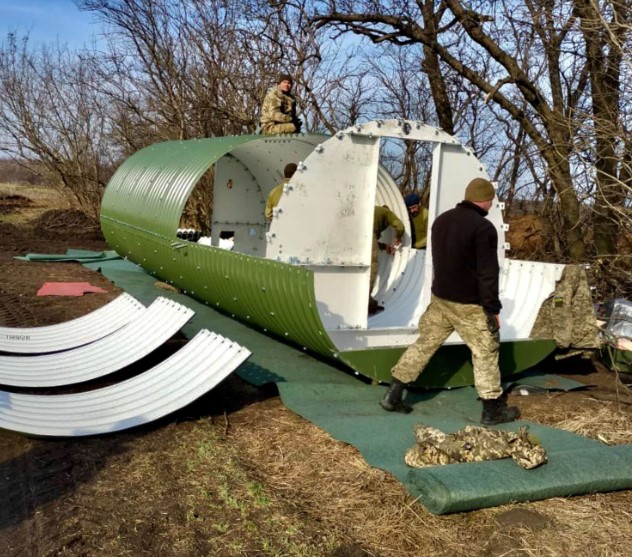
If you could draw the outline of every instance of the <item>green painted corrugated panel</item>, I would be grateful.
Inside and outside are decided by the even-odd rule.
[[[473,385],[474,381],[470,350],[464,345],[441,346],[432,358],[423,372],[415,382],[414,386],[438,388]],[[555,350],[555,341],[542,339],[500,343],[499,365],[503,378],[518,373],[536,365]],[[405,347],[382,348],[341,352],[337,354],[339,359],[360,373],[375,380],[386,382],[391,382],[390,370],[397,362],[404,351]]]
[[[101,214],[112,219],[128,223],[136,227],[174,238],[184,206],[193,188],[206,171],[219,159],[237,146],[262,137],[255,135],[238,136],[182,141],[172,141],[155,144],[136,153],[124,162],[111,179],[103,197]]]
[[[247,323],[251,322],[261,328],[325,356],[330,356],[335,349],[324,329],[317,310],[312,271],[287,264],[215,248],[181,242],[186,246],[179,249],[172,248],[170,240],[104,217],[103,230],[109,242],[118,253],[137,263],[163,280],[167,281],[184,290],[187,294]]]

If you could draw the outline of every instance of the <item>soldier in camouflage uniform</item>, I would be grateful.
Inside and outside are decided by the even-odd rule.
[[[392,370],[391,386],[381,402],[381,406],[388,411],[409,412],[413,409],[402,400],[405,386],[415,381],[436,351],[452,332],[456,331],[471,350],[475,384],[483,405],[481,420],[484,426],[513,421],[520,416],[518,407],[507,407],[506,397],[502,391],[498,363],[500,336],[499,266],[497,252],[498,239],[496,229],[485,217],[492,205],[496,190],[488,180],[477,178],[468,183],[463,201],[437,218],[432,226],[431,241],[434,272],[431,303],[420,318],[418,338],[403,354]]]
[[[274,210],[278,204],[283,193],[284,186],[289,183],[297,169],[297,165],[294,163],[288,163],[284,168],[284,180],[274,188],[271,190],[266,199],[264,214],[266,221],[271,221],[274,213]]]
[[[261,111],[261,133],[266,135],[273,134],[287,134],[300,132],[302,123],[296,114],[296,100],[294,96],[291,92],[293,84],[293,78],[288,74],[280,74],[277,79],[277,85],[269,90],[264,99]]]
[[[416,444],[408,450],[405,456],[405,461],[408,466],[415,467],[421,467],[462,462],[477,462],[511,457],[518,465],[526,469],[531,469],[547,462],[546,452],[536,437],[530,434],[527,427],[521,427],[519,432],[503,431],[497,431],[475,426],[467,426],[452,434],[446,434],[437,429],[418,423],[414,428]]]
[[[390,209],[387,205],[379,206],[374,206],[372,258],[371,261],[369,294],[368,315],[371,316],[385,309],[371,296],[377,275],[378,267],[378,251],[386,251],[389,255],[393,255],[401,244],[401,240],[405,232],[405,228],[403,223]],[[380,242],[380,237],[389,227],[393,229],[395,238],[391,244]]]

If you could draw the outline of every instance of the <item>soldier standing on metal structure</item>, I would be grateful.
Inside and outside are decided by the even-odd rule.
[[[284,168],[284,179],[281,183],[271,190],[267,197],[266,201],[264,214],[267,221],[271,220],[273,216],[273,210],[278,204],[282,195],[285,184],[289,183],[291,178],[297,170],[297,165],[294,163],[288,163]]]
[[[402,355],[391,371],[392,384],[380,404],[386,411],[410,412],[412,408],[402,400],[404,388],[417,379],[435,352],[453,331],[457,332],[471,350],[475,385],[483,405],[481,421],[485,426],[514,421],[521,415],[518,407],[507,407],[506,394],[502,391],[498,361],[500,334],[499,266],[497,251],[498,237],[495,228],[485,217],[492,206],[495,190],[490,181],[476,177],[466,187],[464,201],[439,216],[432,226],[431,239],[434,268],[431,303],[419,320],[419,337]]]
[[[261,133],[266,135],[275,134],[283,134],[300,133],[302,124],[300,119],[296,116],[296,99],[291,91],[293,86],[293,79],[291,75],[287,74],[280,74],[277,78],[277,85],[269,89],[263,101],[261,112]]]

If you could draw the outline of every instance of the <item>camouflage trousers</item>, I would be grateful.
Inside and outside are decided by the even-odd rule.
[[[297,133],[297,125],[291,122],[289,123],[271,124],[267,124],[261,128],[261,133],[266,135],[279,134],[288,134]]]
[[[419,335],[415,342],[404,352],[397,363],[392,369],[392,376],[405,384],[416,380],[434,354],[453,331],[457,332],[471,351],[475,385],[481,399],[496,399],[502,394],[498,361],[500,342],[498,328],[478,304],[462,304],[441,299],[433,295],[429,306],[419,320]]]

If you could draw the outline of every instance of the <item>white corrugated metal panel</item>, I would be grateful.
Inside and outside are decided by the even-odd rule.
[[[365,330],[348,329],[328,330],[329,336],[338,349],[342,351],[375,348],[386,346],[399,346],[411,344],[418,335],[417,324],[420,315],[427,305],[424,294],[426,288],[420,293],[420,285],[416,280],[422,278],[421,267],[424,263],[424,253],[416,253],[409,263],[409,267],[390,298],[384,298],[385,310],[369,319],[369,328]],[[556,283],[561,277],[565,265],[505,259],[500,276],[500,297],[503,307],[500,314],[501,322],[501,342],[528,340],[532,329],[542,304],[555,290]],[[455,332],[448,337],[445,344],[462,344],[462,338]],[[401,315],[405,315],[408,322],[402,326],[398,326],[397,318]]]
[[[85,345],[105,337],[130,322],[145,310],[144,306],[129,294],[124,293],[111,302],[92,312],[76,319],[54,325],[29,328],[20,328],[0,327],[0,352],[5,352],[25,354],[39,354],[62,351]]]
[[[201,330],[187,345],[165,361],[144,373],[115,385],[87,392],[61,395],[43,395],[21,394],[0,391],[0,428],[37,436],[74,437],[114,432],[150,422],[167,415],[189,404],[212,389],[249,357],[250,352],[236,343],[207,330]]]
[[[34,356],[0,356],[0,384],[23,387],[49,387],[76,384],[107,375],[139,360],[161,345],[183,327],[195,312],[184,305],[160,296],[138,317],[126,326],[108,336],[93,343],[75,349],[53,354]]]
[[[561,277],[565,265],[506,259],[500,275],[500,296],[503,307],[501,314],[501,337],[503,341],[528,338],[542,304],[555,290],[556,283]]]
[[[374,298],[386,309],[369,318],[369,328],[394,327],[416,327],[420,316],[426,305],[422,303],[422,296],[424,285],[424,277],[426,250],[402,248],[392,256],[384,252],[378,254],[379,259],[378,276]],[[382,280],[383,276],[387,280]]]

